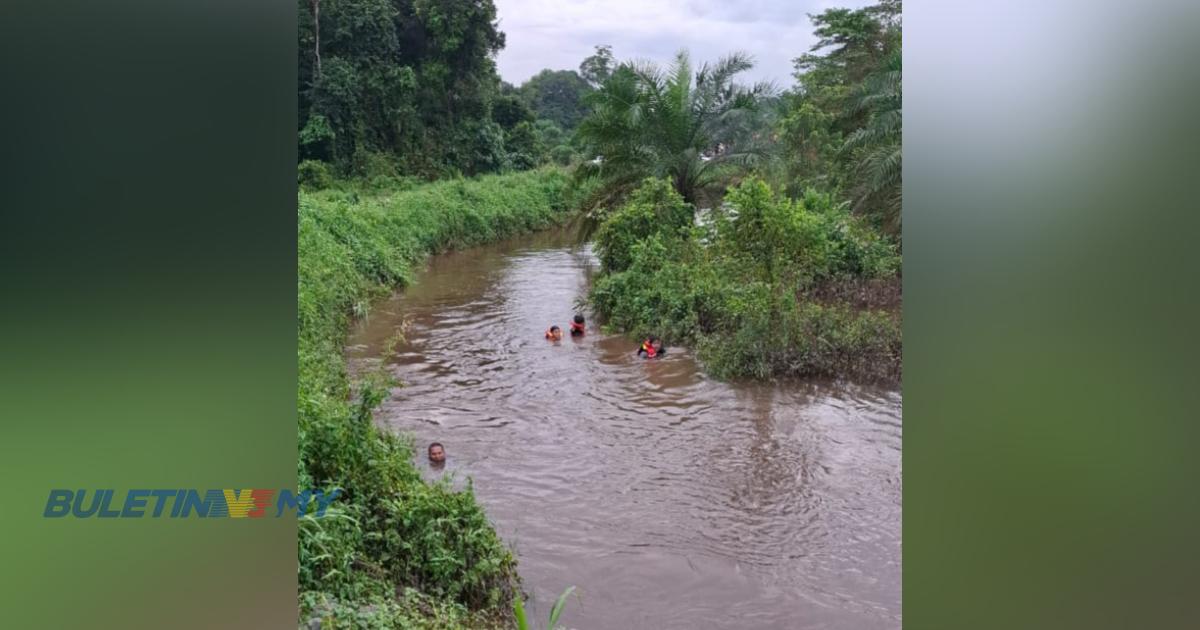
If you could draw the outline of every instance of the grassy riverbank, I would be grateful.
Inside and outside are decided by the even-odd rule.
[[[693,223],[694,210],[666,180],[649,179],[599,226],[596,244],[603,269],[590,294],[590,302],[611,328],[639,338],[655,333],[670,343],[694,345],[708,372],[723,377],[823,376],[899,380],[901,368],[901,335],[899,313],[899,254],[896,247],[828,195],[810,193],[795,201],[777,194],[763,181],[753,178],[730,190],[722,207],[714,208],[700,227]]]
[[[571,206],[565,193],[567,178],[560,170],[542,170],[468,180],[450,180],[393,192],[340,181],[325,190],[299,193],[298,230],[299,487],[341,487],[346,492],[326,518],[300,521],[299,580],[301,621],[321,616],[323,627],[491,627],[510,624],[512,599],[518,583],[513,556],[493,530],[470,490],[456,493],[444,485],[426,484],[412,463],[412,446],[401,438],[373,426],[372,410],[388,392],[384,384],[350,384],[342,354],[343,338],[354,314],[364,314],[371,299],[407,282],[416,266],[430,253],[474,245],[559,223],[567,217]]]

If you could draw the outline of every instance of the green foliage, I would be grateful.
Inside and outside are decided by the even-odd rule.
[[[576,72],[569,70],[555,70],[545,69],[526,81],[519,89],[523,97],[539,119],[549,120],[565,130],[574,129],[587,113],[586,96],[593,90]]]
[[[492,106],[492,119],[505,130],[509,130],[524,122],[532,123],[535,119],[534,113],[526,103],[516,94],[503,94],[495,99]]]
[[[551,120],[540,119],[534,122],[534,129],[540,143],[545,147],[555,147],[567,143],[569,139],[568,134],[560,127]]]
[[[304,126],[299,133],[299,144],[301,153],[325,160],[331,159],[334,149],[334,143],[336,139],[336,134],[324,115],[318,114],[313,114],[307,120]]]
[[[849,153],[855,164],[855,182],[854,193],[856,207],[872,209],[891,225],[894,230],[899,231],[902,200],[901,162],[902,152],[902,55],[897,47],[884,66],[872,74],[856,92],[858,111],[867,113],[867,119],[862,127],[853,132],[847,139],[841,151]]]
[[[694,210],[672,187],[668,181],[650,178],[644,181],[641,187],[634,192],[627,203],[609,217],[600,227],[596,234],[596,249],[604,272],[617,272],[625,270],[633,263],[633,248],[652,236],[663,236],[669,239],[682,238],[693,223]]]
[[[589,300],[611,328],[642,337],[655,333],[672,343],[695,344],[709,371],[718,376],[766,378],[783,375],[821,375],[898,379],[900,364],[900,326],[894,313],[816,299],[822,288],[841,281],[895,278],[900,260],[894,246],[869,228],[829,195],[811,192],[799,201],[776,195],[761,179],[750,178],[728,193],[725,205],[710,212],[701,228],[690,227],[690,209],[665,181],[648,181],[599,227],[596,238],[603,274],[595,281]]]
[[[701,192],[719,185],[730,174],[728,167],[746,167],[758,161],[765,149],[752,132],[761,100],[773,91],[767,83],[744,87],[734,82],[734,76],[753,67],[749,57],[739,52],[693,70],[687,51],[680,51],[666,71],[652,64],[622,63],[590,98],[594,110],[577,129],[590,154],[603,156],[599,163],[585,162],[577,172],[580,178],[599,177],[603,183],[596,205],[618,201],[647,176],[668,178],[686,202],[696,203]]]
[[[811,17],[819,40],[808,53],[795,59],[797,86],[785,96],[778,131],[785,153],[788,190],[794,194],[811,187],[849,196],[855,210],[898,233],[900,228],[901,188],[901,1],[884,0],[878,4],[859,9],[830,9]]]
[[[555,630],[558,626],[558,622],[564,609],[568,597],[575,591],[575,587],[571,586],[566,589],[557,599],[550,613],[547,628],[549,630]],[[522,598],[519,595],[513,599],[513,608],[518,630],[530,630],[531,627],[526,615]]]
[[[459,172],[471,174],[499,170],[506,166],[502,133],[491,117],[500,86],[492,56],[504,46],[504,36],[498,29],[496,9],[492,0],[299,0],[299,112],[301,157],[333,162],[343,170],[362,151],[392,154],[403,175],[444,176]],[[500,104],[500,115],[515,114]]]
[[[374,426],[371,411],[388,393],[387,379],[370,378],[352,387],[341,355],[341,343],[352,314],[365,311],[370,299],[407,280],[414,265],[430,252],[476,244],[554,224],[566,218],[566,175],[554,169],[470,180],[450,180],[402,191],[374,191],[360,183],[342,182],[323,191],[299,194],[298,239],[299,478],[302,486],[341,487],[346,492],[327,518],[301,518],[299,541],[299,582],[302,613],[327,620],[331,627],[454,627],[480,624],[468,619],[475,614],[506,616],[516,587],[515,560],[487,521],[470,488],[460,493],[443,484],[426,484],[412,464],[412,446],[406,440]],[[415,590],[396,600],[397,587]]]
[[[305,160],[300,163],[297,168],[299,185],[306,190],[318,190],[330,187],[333,183],[333,177],[326,163],[315,160]]]
[[[844,140],[836,126],[837,116],[820,108],[813,101],[788,95],[784,97],[784,113],[778,122],[782,147],[787,160],[788,171],[786,175],[789,193],[802,193],[805,187],[817,187],[827,190],[836,190],[840,182],[840,172],[837,168],[837,162]]]
[[[519,170],[524,170],[536,167],[544,162],[546,158],[545,147],[534,125],[526,121],[518,124],[509,132],[506,138],[506,145],[509,151],[508,159],[512,168]]]
[[[308,628],[308,620],[319,620],[322,630],[358,630],[370,628],[382,628],[404,630],[456,630],[470,628],[494,627],[488,619],[472,613],[459,604],[426,596],[413,589],[404,589],[400,595],[392,597],[375,596],[358,601],[349,602],[333,599],[324,593],[306,592],[301,595],[302,607],[301,628]]]
[[[575,591],[575,586],[570,586],[560,594],[551,610],[548,622],[548,627],[552,630],[557,627],[558,621],[565,608],[566,601],[571,594]]]
[[[573,160],[575,156],[574,150],[568,145],[561,144],[551,149],[549,155],[551,160],[556,164],[562,166],[568,166]]]
[[[596,45],[594,54],[584,59],[581,63],[579,69],[579,76],[593,88],[598,88],[608,79],[616,65],[611,45]]]

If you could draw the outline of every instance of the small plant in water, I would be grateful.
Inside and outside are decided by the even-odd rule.
[[[547,630],[555,630],[558,626],[558,621],[563,611],[567,599],[576,588],[572,586],[564,591],[558,598],[550,613]],[[530,626],[525,613],[523,601],[519,594],[514,600],[513,606],[518,625],[518,630],[530,630]]]

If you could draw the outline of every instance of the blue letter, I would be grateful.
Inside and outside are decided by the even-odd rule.
[[[151,494],[149,490],[129,490],[125,501],[124,508],[121,515],[124,518],[134,518],[143,516],[143,511],[146,501],[145,495]]]
[[[109,518],[120,517],[120,511],[110,509],[110,505],[116,490],[109,489],[100,491],[104,495],[101,509],[98,514],[98,518]]]
[[[323,491],[316,491],[315,494],[317,501],[317,507],[316,516],[319,517],[324,516],[327,506],[343,491],[339,488],[335,488],[326,496]]]
[[[75,496],[73,507],[74,516],[78,518],[84,518],[92,516],[99,508],[101,499],[104,491],[97,491],[92,494],[93,498],[91,507],[86,512],[82,508],[83,500],[86,494],[86,490],[80,489]]]
[[[186,518],[194,511],[198,517],[209,518],[229,516],[226,502],[222,491],[218,489],[214,490],[207,490],[202,500],[197,490],[192,489],[186,491],[186,496],[180,516]]]
[[[311,490],[306,490],[301,492],[296,496],[288,489],[281,489],[277,503],[277,512],[276,517],[281,516],[285,508],[293,509],[297,510],[297,516],[303,515],[310,500]]]
[[[50,518],[65,517],[70,511],[72,498],[74,493],[70,490],[60,489],[55,489],[50,491],[49,496],[44,513],[44,517]]]
[[[161,515],[164,507],[165,498],[169,497],[177,496],[178,490],[166,490],[160,489],[152,491],[152,495],[158,499],[152,516],[158,519]]]

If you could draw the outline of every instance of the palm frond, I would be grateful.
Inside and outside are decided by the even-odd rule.
[[[734,166],[745,156],[757,154],[755,130],[762,134],[757,105],[763,97],[773,93],[774,85],[760,82],[747,88],[733,82],[734,75],[752,67],[752,57],[743,53],[735,53],[695,70],[687,50],[680,50],[665,70],[654,64],[642,61],[624,63],[589,99],[594,111],[578,128],[578,134],[588,148],[603,156],[603,163],[587,165],[580,170],[580,177],[600,177],[604,187],[616,191],[647,176],[670,177],[686,200],[693,201],[697,186],[703,185],[708,172],[721,165]],[[720,146],[738,153],[719,160],[702,159],[700,155]]]

